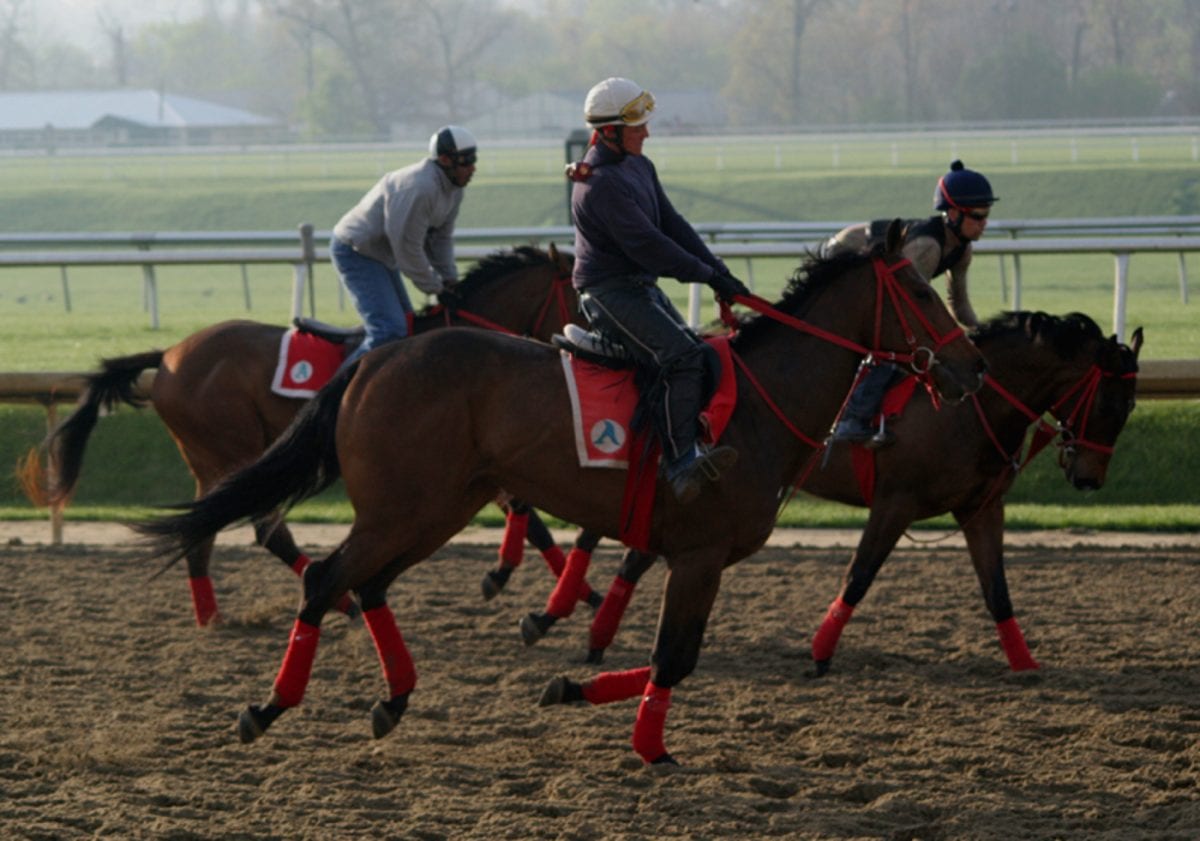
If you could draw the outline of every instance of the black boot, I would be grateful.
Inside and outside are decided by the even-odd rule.
[[[734,465],[738,457],[737,449],[727,446],[719,446],[709,449],[695,445],[687,450],[685,454],[667,466],[665,473],[676,499],[682,504],[687,504],[696,498],[700,492],[704,481],[716,481],[720,474]]]
[[[834,430],[833,440],[863,444],[872,449],[887,446],[894,442],[895,436],[881,424],[877,432],[873,424],[880,410],[884,395],[896,369],[892,364],[880,364],[869,369],[867,373],[859,382],[852,393],[842,416]]]

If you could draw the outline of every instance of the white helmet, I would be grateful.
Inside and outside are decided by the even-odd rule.
[[[475,137],[465,128],[453,125],[448,125],[439,129],[431,136],[429,144],[429,156],[435,159],[443,154],[455,159],[466,158],[471,159],[466,163],[473,163],[476,156],[477,143]]]
[[[589,92],[585,101],[584,111],[585,119],[590,126],[621,125],[641,126],[648,121],[655,104],[654,96],[629,79],[618,77],[610,77],[594,86]]]

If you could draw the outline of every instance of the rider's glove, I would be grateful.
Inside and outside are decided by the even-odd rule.
[[[712,278],[708,281],[708,285],[712,288],[719,299],[729,303],[733,302],[737,296],[751,296],[751,292],[745,284],[731,274],[714,274]]]

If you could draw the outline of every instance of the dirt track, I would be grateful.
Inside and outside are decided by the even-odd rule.
[[[368,709],[384,688],[369,636],[339,616],[328,618],[306,700],[253,746],[238,743],[232,725],[243,704],[265,700],[283,651],[297,596],[296,579],[257,549],[222,545],[213,569],[226,624],[207,631],[193,626],[182,568],[148,581],[152,567],[121,546],[0,545],[0,838],[458,838],[1175,839],[1200,839],[1200,557],[1194,548],[1012,548],[1008,571],[1019,618],[1042,671],[1009,674],[968,562],[957,548],[907,548],[897,552],[846,630],[830,676],[808,679],[808,642],[836,588],[848,553],[842,548],[769,548],[727,573],[697,673],[676,690],[666,742],[685,767],[674,771],[643,768],[628,744],[636,704],[538,709],[534,704],[547,679],[561,672],[583,679],[588,613],[582,609],[535,648],[523,648],[515,627],[520,615],[543,604],[549,581],[540,560],[531,556],[499,599],[482,602],[478,580],[495,559],[494,546],[454,545],[392,586],[391,600],[421,676],[401,726],[382,741],[371,740]],[[662,570],[649,572],[604,668],[642,666],[652,638]],[[602,548],[590,579],[606,586],[616,554]]]

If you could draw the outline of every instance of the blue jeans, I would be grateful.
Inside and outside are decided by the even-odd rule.
[[[330,246],[331,259],[363,322],[367,335],[362,344],[343,361],[344,367],[374,348],[387,342],[408,337],[408,315],[413,308],[399,272],[360,254],[349,245],[334,237]]]

